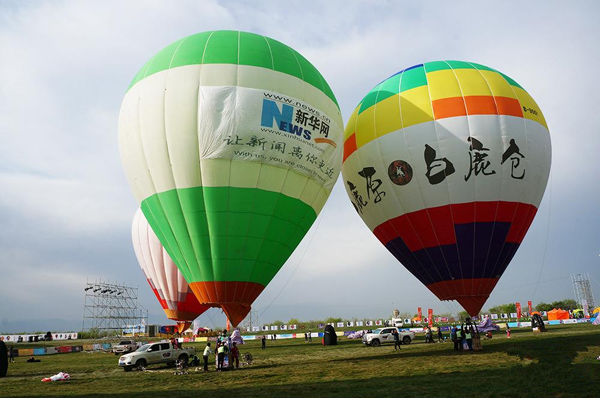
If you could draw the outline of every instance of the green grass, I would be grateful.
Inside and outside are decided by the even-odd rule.
[[[9,364],[8,377],[0,379],[0,397],[40,396],[45,397],[79,396],[86,397],[193,397],[208,396],[231,397],[286,396],[290,397],[335,396],[353,397],[392,396],[413,397],[600,397],[600,346],[600,327],[585,325],[551,326],[546,334],[533,334],[529,329],[513,330],[513,338],[507,340],[503,333],[497,333],[492,340],[483,341],[484,351],[476,353],[454,353],[451,343],[424,344],[421,339],[397,352],[391,346],[363,347],[361,342],[340,338],[338,346],[321,346],[317,338],[307,345],[303,339],[268,341],[266,350],[260,350],[260,341],[251,341],[241,347],[241,352],[252,352],[255,363],[236,371],[219,372],[191,372],[187,375],[175,376],[171,368],[155,365],[145,372],[134,371],[126,373],[116,365],[118,356],[107,353],[75,353],[39,357],[41,363],[25,363],[26,358],[17,358],[16,364]],[[68,371],[72,378],[69,382],[41,383],[41,378]],[[195,345],[199,350],[204,344],[199,343]]]

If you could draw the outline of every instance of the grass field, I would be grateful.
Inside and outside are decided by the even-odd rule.
[[[234,371],[215,372],[213,366],[209,373],[190,371],[189,375],[175,376],[172,369],[158,365],[150,366],[149,371],[125,372],[117,366],[117,355],[106,353],[74,353],[39,357],[41,363],[25,363],[26,358],[17,358],[15,364],[10,364],[7,377],[0,379],[0,397],[56,397],[69,396],[92,397],[199,397],[208,396],[231,397],[287,396],[313,397],[328,396],[361,397],[415,396],[424,397],[600,397],[600,339],[600,327],[583,324],[551,327],[546,334],[534,334],[528,329],[513,329],[513,337],[508,339],[499,331],[492,340],[483,341],[484,351],[476,353],[454,353],[451,343],[424,344],[422,338],[395,353],[393,346],[363,347],[362,342],[340,338],[338,346],[322,346],[317,338],[306,344],[303,339],[268,341],[266,350],[261,350],[259,341],[251,341],[241,347],[241,352],[252,352],[254,364]],[[41,383],[41,379],[60,372],[69,372],[72,380],[65,382]],[[197,343],[198,352],[205,345]]]

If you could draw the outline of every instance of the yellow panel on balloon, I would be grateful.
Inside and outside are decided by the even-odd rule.
[[[460,84],[461,91],[463,96],[489,96],[492,94],[489,86],[486,81],[478,70],[474,69],[457,69],[453,71],[455,72]]]
[[[382,101],[381,101],[375,105],[375,124],[376,136],[380,137],[388,133],[398,130],[402,127],[400,112],[399,99],[398,95],[394,95]]]
[[[374,111],[376,107],[372,106],[360,113],[357,117],[356,129],[354,130],[357,132],[356,137],[356,144],[358,148],[373,140],[377,137],[375,133],[374,118]]]
[[[346,141],[356,130],[355,126],[357,121],[358,112],[360,108],[360,104],[359,106],[355,108],[349,119],[347,125],[346,123],[346,128],[344,131],[344,141]]]
[[[449,69],[447,70],[441,70],[427,73],[427,78],[430,96],[432,101],[439,99],[458,97],[462,97],[461,89],[454,73],[454,70]]]
[[[404,128],[409,126],[434,120],[432,106],[429,97],[427,86],[422,86],[400,93],[400,105],[402,121],[402,127]]]
[[[479,70],[479,71],[489,86],[494,97],[505,97],[510,98],[517,99],[514,89],[514,87],[509,84],[503,76],[498,73],[493,71],[483,70]]]
[[[523,110],[523,117],[535,121],[548,128],[544,117],[538,105],[528,93],[524,90],[518,87],[514,87],[515,93],[516,93],[520,103]]]

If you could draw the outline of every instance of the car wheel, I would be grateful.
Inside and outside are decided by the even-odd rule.
[[[178,358],[178,360],[184,363],[185,364],[187,364],[188,360],[188,355],[186,354],[181,354]]]
[[[124,370],[125,372],[129,372],[134,368],[131,366],[124,366]]]
[[[411,338],[408,336],[404,336],[402,340],[402,343],[405,345],[407,345],[411,343]]]
[[[140,360],[136,361],[135,365],[138,370],[143,370],[147,365],[147,363],[145,359],[138,359]]]
[[[381,345],[379,340],[377,339],[375,339],[371,341],[371,345],[374,347],[379,347]]]

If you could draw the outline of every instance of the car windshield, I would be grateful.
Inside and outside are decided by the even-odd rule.
[[[132,344],[132,342],[127,340],[126,341],[122,341],[118,344],[121,345],[127,345]]]
[[[150,344],[146,344],[142,346],[136,350],[137,352],[146,351],[150,346]]]
[[[382,330],[382,328],[377,328],[379,329],[376,329],[372,332],[375,334],[380,334]]]

